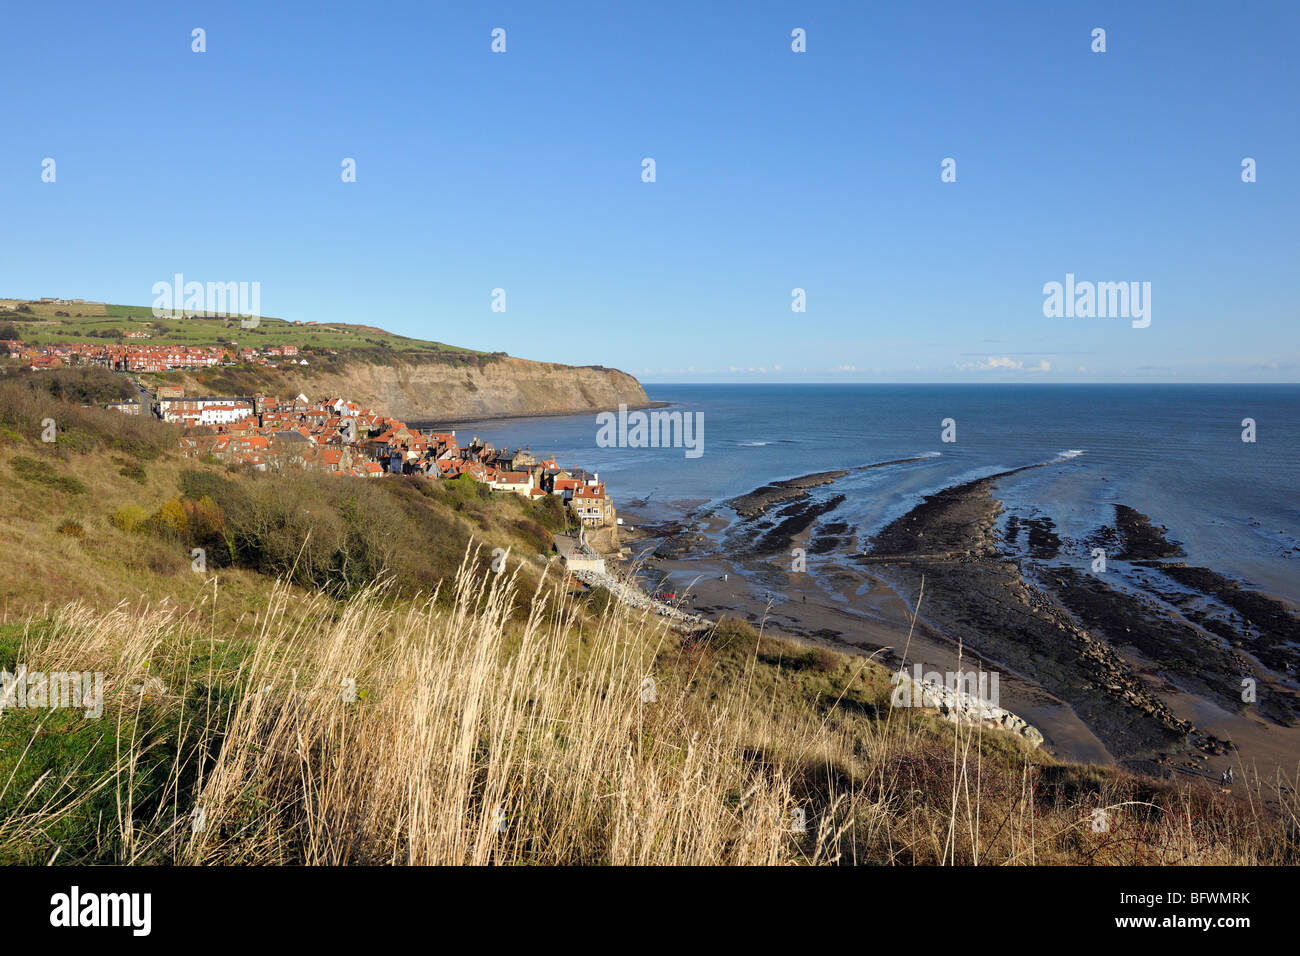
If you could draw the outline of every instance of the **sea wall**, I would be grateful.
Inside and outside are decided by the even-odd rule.
[[[916,678],[900,670],[890,678],[895,687],[891,695],[891,705],[896,706],[926,707],[936,709],[944,719],[957,724],[970,725],[982,724],[988,727],[1004,730],[1022,737],[1033,749],[1039,747],[1044,739],[1042,733],[1018,716],[976,695],[933,681]]]

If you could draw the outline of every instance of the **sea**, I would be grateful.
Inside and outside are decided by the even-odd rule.
[[[1062,559],[1086,567],[1091,558],[1087,540],[1101,527],[1114,525],[1116,503],[1134,507],[1184,547],[1188,564],[1207,566],[1295,604],[1300,602],[1300,385],[876,385],[646,384],[648,397],[703,424],[703,444],[697,457],[686,448],[604,447],[596,414],[459,423],[455,426],[460,439],[476,435],[497,446],[528,446],[534,454],[597,473],[624,514],[648,522],[679,516],[686,509],[717,508],[726,513],[726,501],[770,482],[824,471],[848,470],[849,474],[813,491],[813,499],[842,494],[845,500],[820,521],[847,523],[864,540],[926,496],[952,485],[1029,465],[1045,465],[1000,480],[997,493],[1009,516],[1050,518],[1064,542]],[[876,468],[861,468],[902,459],[918,460]]]

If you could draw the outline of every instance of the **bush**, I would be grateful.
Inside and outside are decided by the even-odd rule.
[[[43,462],[24,456],[17,456],[10,461],[13,468],[22,479],[46,485],[71,494],[86,494],[86,486],[74,477],[52,473],[53,462]]]
[[[753,653],[758,645],[758,632],[747,622],[733,617],[723,617],[716,625],[711,640],[712,645],[721,650],[737,650],[747,654]]]
[[[344,478],[316,471],[264,473],[233,467],[223,470],[191,468],[180,473],[177,493],[150,514],[135,506],[123,507],[109,520],[126,532],[143,531],[172,544],[205,548],[210,566],[241,566],[270,576],[283,576],[300,585],[343,594],[353,593],[380,577],[390,581],[397,593],[429,592],[453,577],[469,547],[511,546],[523,553],[549,551],[551,539],[546,529],[531,517],[538,509],[518,496],[487,496],[487,487],[468,478],[440,482],[412,476],[374,481]]]
[[[80,404],[130,397],[130,385],[123,378],[105,370],[69,369],[35,373],[27,369],[0,382],[0,426],[7,426],[32,441],[41,438],[44,419],[51,418],[56,422],[58,447],[84,454],[102,448],[116,449],[142,460],[152,460],[175,448],[181,433],[177,426],[160,422],[150,416],[130,416],[96,407],[83,408]]]
[[[65,520],[58,528],[58,533],[79,539],[84,538],[84,528],[77,522],[70,520]]]
[[[170,576],[189,568],[189,555],[173,547],[166,547],[157,542],[135,558],[136,565],[160,576]]]
[[[130,533],[136,532],[148,519],[148,513],[140,506],[129,504],[121,507],[109,517],[110,523],[121,530]]]
[[[161,536],[179,540],[188,540],[188,533],[189,527],[188,516],[182,499],[176,497],[165,502],[148,520],[148,528]]]
[[[547,496],[531,503],[531,510],[538,524],[551,533],[563,530],[566,526],[566,510],[560,496],[548,495]]]
[[[216,472],[192,469],[182,473],[179,482],[181,494],[167,502],[147,520],[148,528],[160,537],[207,549],[210,563],[239,565],[269,575],[290,577],[296,584],[349,594],[378,578],[390,578],[399,589],[430,589],[452,575],[469,542],[466,533],[431,506],[427,479],[390,479],[377,482],[344,479],[318,472],[272,474],[246,473],[238,480]]]
[[[527,519],[521,519],[513,523],[514,527],[529,544],[534,546],[535,550],[544,553],[550,551],[552,544],[551,535],[538,522]]]
[[[822,647],[812,647],[802,657],[807,667],[822,673],[833,673],[839,670],[841,666],[841,657],[829,649]]]
[[[189,469],[181,473],[179,480],[179,488],[183,495],[196,500],[207,497],[218,503],[227,505],[240,495],[240,489],[236,482],[215,472],[199,469]]]
[[[78,405],[94,404],[132,399],[135,395],[135,389],[124,377],[102,368],[79,367],[48,370],[32,374],[32,386],[58,400]]]
[[[584,596],[589,612],[596,615],[604,615],[618,602],[610,590],[604,587],[597,587],[587,591]]]

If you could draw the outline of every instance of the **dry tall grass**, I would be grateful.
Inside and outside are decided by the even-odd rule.
[[[19,725],[12,710],[0,770],[0,860],[46,859],[51,862],[388,864],[1193,863],[1285,862],[1294,851],[1284,820],[1295,821],[1294,789],[1282,788],[1283,819],[1181,790],[1136,786],[1128,776],[1060,766],[997,731],[955,728],[917,712],[876,711],[889,692],[873,664],[843,657],[826,693],[802,694],[811,678],[777,660],[762,641],[736,649],[738,670],[689,656],[661,622],[619,610],[589,622],[559,589],[539,588],[526,625],[511,621],[511,574],[480,574],[468,560],[454,581],[455,602],[393,602],[377,587],[341,603],[281,586],[269,611],[234,634],[206,633],[168,606],[100,612],[71,604],[46,622],[30,620],[17,654],[33,668],[105,672],[107,704],[101,721],[32,713]],[[79,743],[49,756],[49,734],[68,733],[68,720],[79,721]],[[1097,806],[1109,806],[1113,825],[1099,834],[1088,825]]]

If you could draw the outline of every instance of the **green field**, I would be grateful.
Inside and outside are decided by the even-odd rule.
[[[389,350],[401,353],[483,355],[488,353],[394,334],[371,325],[343,323],[312,324],[262,316],[256,328],[243,328],[235,317],[153,318],[151,307],[95,303],[55,305],[0,298],[0,326],[12,322],[24,343],[44,345],[81,342],[136,342],[140,344],[178,344],[194,346],[236,345],[261,349],[288,344],[310,349],[329,348],[343,353],[353,351]],[[150,339],[121,339],[117,334],[129,331],[148,331]]]

